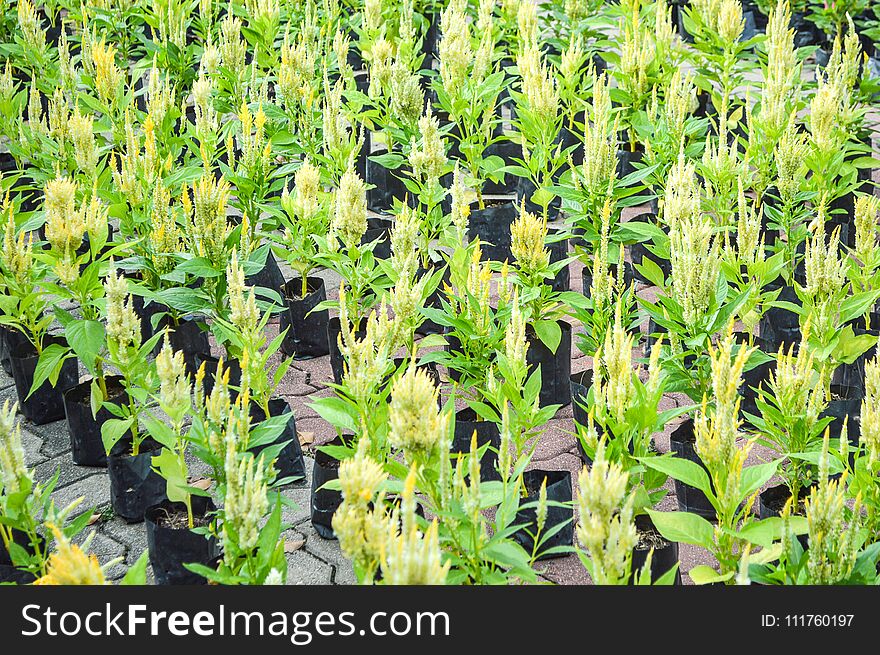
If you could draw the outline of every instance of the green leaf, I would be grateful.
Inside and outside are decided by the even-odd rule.
[[[152,457],[152,465],[166,481],[166,495],[171,502],[186,502],[189,496],[187,485],[188,472],[186,466],[177,455],[167,448],[163,448],[159,455]]]
[[[65,332],[68,343],[77,356],[90,372],[94,374],[95,363],[105,344],[105,328],[100,322],[91,320],[75,320],[67,325]]]
[[[130,429],[134,422],[134,418],[130,417],[126,419],[109,419],[102,425],[101,432],[105,450],[109,454],[115,444],[119,442],[128,430]]]
[[[53,387],[57,382],[60,371],[64,361],[73,356],[69,348],[61,345],[52,343],[43,350],[38,360],[35,370],[33,383],[27,397],[28,398],[48,380]]]
[[[561,341],[562,331],[557,321],[545,320],[538,320],[533,325],[535,332],[541,341],[551,352],[555,353]]]
[[[692,568],[688,573],[695,585],[702,585],[723,582],[733,578],[734,574],[732,571],[722,575],[709,566],[703,565],[699,565]]]
[[[134,565],[130,568],[122,579],[119,584],[123,586],[142,586],[146,585],[146,569],[148,561],[148,552],[146,549],[138,559]]]
[[[356,422],[352,407],[339,398],[335,397],[319,398],[308,405],[313,409],[325,420],[335,427],[348,432],[357,432]]]
[[[742,498],[746,498],[751,495],[766,483],[777,471],[779,460],[776,460],[766,463],[745,468],[742,473],[741,490]]]
[[[714,544],[714,527],[709,521],[696,514],[678,511],[672,512],[662,512],[654,510],[647,510],[654,525],[665,539],[681,543],[701,546],[708,549],[712,548]]]
[[[697,463],[675,456],[667,455],[659,457],[646,457],[638,458],[641,463],[646,466],[702,491],[708,496],[713,496],[711,485],[708,475],[704,468]]]

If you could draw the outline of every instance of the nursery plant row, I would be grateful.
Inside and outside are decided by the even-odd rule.
[[[287,575],[282,509],[311,466],[310,522],[322,539],[335,539],[362,584],[486,584],[539,582],[549,559],[575,556],[596,584],[877,584],[880,558],[880,257],[873,135],[878,116],[880,12],[869,0],[776,2],[596,0],[306,0],[66,2],[21,0],[0,13],[0,186],[0,362],[14,380],[18,402],[0,410],[0,580],[22,584],[105,584],[107,566],[88,550],[92,507],[56,504],[55,484],[26,465],[20,429],[65,420],[75,466],[107,468],[112,512],[128,523],[144,522],[148,548],[122,581],[165,584],[281,584]],[[278,388],[296,361],[327,356],[329,394],[314,397],[310,406],[337,434],[306,459],[292,409]],[[570,404],[581,471],[545,470],[533,458],[554,415]],[[679,570],[682,543],[704,549],[712,563]],[[590,364],[572,373],[578,350]],[[669,453],[654,443],[668,433]]]

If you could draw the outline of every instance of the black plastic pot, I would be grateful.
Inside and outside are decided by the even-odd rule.
[[[674,479],[674,486],[680,512],[685,511],[697,514],[712,521],[716,518],[715,510],[704,493],[700,490]],[[678,457],[694,462],[705,469],[704,465],[695,451],[695,441],[694,424],[692,419],[687,419],[678,426],[670,435],[670,450]]]
[[[480,477],[482,481],[500,480],[501,476],[496,468],[500,443],[500,429],[496,423],[489,421],[477,420],[477,415],[472,409],[466,408],[456,412],[454,435],[450,453],[454,457],[460,454],[467,455],[470,451],[472,436],[476,433],[478,448],[486,444],[490,445],[480,461]]]
[[[592,274],[592,269],[588,266],[582,267],[582,292],[585,297],[590,298],[593,279]],[[634,269],[632,263],[628,261],[624,261],[622,267],[624,279],[624,286],[628,288],[636,283],[636,274]],[[616,276],[616,263],[614,266]]]
[[[531,180],[524,178],[518,178],[516,190],[517,198],[516,203],[519,207],[524,201],[526,211],[540,216],[543,215],[544,208],[532,201],[532,197],[537,189],[535,185]],[[548,207],[548,212],[553,213],[558,212],[561,206],[561,197],[555,196],[551,201]]]
[[[781,483],[770,487],[759,494],[758,512],[760,519],[770,518],[780,516],[787,501],[791,497],[791,493],[785,484]],[[799,498],[802,503],[810,494],[810,487],[801,487],[799,494]],[[800,513],[798,508],[792,508],[792,514],[796,515]]]
[[[644,514],[635,517],[636,528],[640,535],[653,534],[651,541],[657,541],[656,545],[643,544],[641,537],[638,545],[633,549],[632,562],[632,569],[633,579],[639,573],[646,563],[647,557],[652,547],[654,548],[650,568],[652,584],[659,579],[679,562],[679,552],[678,543],[665,540],[656,529],[650,517]],[[680,586],[681,580],[680,570],[676,575],[675,584]]]
[[[783,510],[786,503],[791,497],[791,493],[785,484],[778,484],[764,490],[759,494],[758,505],[758,515],[761,520],[781,516]],[[803,503],[809,496],[811,492],[811,487],[802,487],[799,491],[798,497],[799,499],[798,506],[791,509],[791,514],[803,516]],[[796,535],[798,540],[805,551],[809,546],[809,540],[807,534]]]
[[[281,345],[282,352],[296,359],[306,359],[327,355],[330,351],[327,338],[329,315],[328,309],[313,311],[315,307],[327,298],[325,284],[321,277],[307,277],[308,292],[304,297],[298,296],[302,289],[302,278],[294,278],[282,286],[282,294],[289,310],[280,314],[279,330],[287,330]]]
[[[571,348],[572,328],[570,324],[565,321],[558,321],[562,334],[556,353],[551,352],[536,335],[530,325],[526,329],[526,337],[529,344],[526,358],[531,371],[540,364],[542,384],[540,395],[540,405],[544,406],[553,404],[568,405],[571,401],[570,377],[571,373]]]
[[[588,393],[592,385],[593,373],[592,369],[588,369],[577,373],[570,375],[570,384],[572,403],[573,418],[575,423],[582,426],[586,426],[588,422],[588,412],[585,407]]]
[[[644,156],[643,147],[638,143],[635,150],[632,150],[628,147],[622,148],[617,151],[618,166],[617,167],[617,177],[621,179],[633,173],[638,169],[636,165],[640,163]]]
[[[288,442],[276,459],[275,466],[278,479],[291,477],[298,478],[294,484],[305,484],[305,465],[302,451],[298,436],[294,414],[285,398],[271,398],[268,403],[269,415],[275,417],[287,414],[289,418],[284,430],[273,443],[255,447],[248,450],[256,457],[265,449],[275,444]],[[251,400],[250,411],[250,416],[253,426],[267,418],[263,409]]]
[[[847,387],[837,384],[830,384],[831,398],[819,418],[832,417],[832,421],[827,427],[831,439],[840,439],[844,424],[846,422],[848,440],[852,446],[858,446],[860,434],[860,417],[861,407],[864,396],[864,390],[857,387]]]
[[[132,294],[131,298],[132,307],[140,322],[141,330],[141,342],[144,343],[154,336],[157,330],[163,327],[164,320],[159,319],[155,329],[153,326],[153,317],[157,314],[167,311],[167,307],[154,301],[147,302],[143,296]],[[161,340],[156,346],[155,351],[158,352],[162,346]]]
[[[548,500],[568,504],[564,507],[548,506],[543,534],[547,534],[555,527],[567,521],[567,525],[557,532],[538,549],[538,560],[548,559],[565,556],[567,553],[543,554],[547,550],[560,546],[570,546],[573,540],[574,530],[572,499],[572,483],[570,471],[552,471],[532,470],[524,473],[523,477],[528,494],[526,498],[521,500],[521,505],[537,501],[542,483],[546,480],[546,494]],[[537,529],[535,508],[519,510],[513,524],[523,526],[512,536],[530,555],[535,549],[535,536]],[[539,543],[542,537],[538,535]]]
[[[199,354],[197,357],[197,363],[200,368],[203,364],[205,368],[205,375],[203,379],[203,388],[206,396],[210,395],[214,389],[219,361],[219,357]],[[229,374],[228,384],[232,387],[239,387],[241,383],[241,369],[239,360],[232,358],[224,358],[223,363],[224,375],[228,370]],[[238,390],[231,388],[229,390],[230,397],[233,401],[238,395]]]
[[[442,276],[441,280],[436,289],[430,293],[425,302],[425,307],[438,309],[442,307],[443,289],[444,283],[449,284],[451,280],[451,272],[447,266]],[[426,318],[416,330],[416,333],[422,335],[439,334],[444,332],[445,327],[434,321]],[[420,280],[422,276],[429,274],[433,274],[436,269],[418,267],[416,274],[416,279]]]
[[[511,247],[511,226],[518,216],[517,207],[512,200],[498,202],[483,209],[473,209],[469,217],[468,230],[468,237],[472,240],[479,238],[483,260],[506,261],[512,260]]]
[[[866,352],[861,355],[851,364],[841,364],[834,370],[831,380],[832,384],[836,384],[845,387],[854,387],[864,392],[865,386],[865,364],[876,356],[876,344],[870,347]],[[874,337],[875,341],[880,338],[880,330],[876,329],[865,330],[863,326],[864,324],[860,319],[857,324],[852,326],[856,335],[870,335]],[[880,325],[872,320],[871,325]]]
[[[215,537],[197,534],[186,526],[186,506],[179,502],[172,503],[166,500],[147,509],[145,513],[146,530],[149,559],[156,584],[161,585],[188,585],[203,584],[207,582],[205,578],[186,569],[184,564],[200,564],[211,567],[215,565],[220,555],[220,547]],[[206,515],[215,510],[213,503],[208,497],[192,496],[191,501],[196,527],[207,524]],[[180,527],[172,527],[163,521],[164,517],[179,516],[183,514],[184,525]]]
[[[630,253],[633,269],[633,275],[637,281],[648,284],[653,284],[639,272],[637,266],[642,265],[645,259],[649,259],[656,263],[666,279],[671,275],[671,262],[656,255],[648,249],[648,245],[653,245],[653,242],[638,242],[630,245]],[[646,214],[632,219],[635,221],[650,222],[654,221],[653,215]],[[660,226],[662,230],[668,234],[668,226]]]
[[[194,376],[198,370],[199,362],[211,355],[210,344],[207,332],[201,329],[198,322],[203,318],[192,316],[187,316],[180,319],[177,325],[169,327],[168,336],[171,346],[174,350],[183,352],[187,373]]]
[[[152,468],[152,457],[160,453],[162,446],[148,437],[141,443],[138,455],[131,455],[130,441],[126,439],[122,440],[121,453],[113,452],[107,457],[107,463],[110,485],[111,505],[115,513],[128,523],[135,523],[143,521],[147,509],[166,500],[166,481]]]
[[[668,332],[667,328],[658,324],[654,321],[653,317],[649,316],[644,335],[644,342],[643,351],[645,356],[649,357],[654,346],[659,341],[660,337],[664,337]]]
[[[368,158],[366,164],[366,182],[374,187],[367,191],[368,208],[374,212],[383,213],[390,211],[393,207],[395,198],[401,201],[411,195],[400,177],[405,175],[402,170],[391,171],[380,164]]]
[[[32,573],[18,569],[14,566],[10,554],[1,538],[0,540],[0,584],[7,583],[18,584],[22,585],[32,583],[36,578]],[[28,554],[33,555],[35,551],[34,545],[31,542],[27,533],[14,528],[12,528],[12,538],[13,542],[25,550]],[[37,539],[42,543],[42,538],[38,536]]]
[[[565,259],[568,255],[568,250],[569,238],[564,238],[560,240],[549,242],[546,246],[550,253],[550,264],[555,263]],[[570,290],[570,273],[569,266],[567,265],[560,269],[554,278],[550,283],[551,288],[557,292],[561,292]],[[557,231],[551,229],[549,234],[553,234]]]
[[[102,425],[108,420],[114,417],[104,406],[99,409],[97,416],[93,416],[91,405],[91,380],[86,380],[65,391],[63,395],[63,403],[68,426],[74,463],[81,466],[106,467],[107,457],[101,434]],[[120,376],[109,376],[105,378],[110,402],[120,404],[124,402],[125,393]]]
[[[757,403],[759,395],[756,390],[762,387],[767,389],[773,372],[776,368],[776,360],[772,359],[744,372],[742,376],[742,384],[739,391],[741,399],[740,410],[740,415],[746,423],[745,414],[750,414],[756,416],[760,415]],[[753,346],[772,357],[775,353],[769,349],[768,344],[758,337],[752,337]],[[737,342],[745,345],[748,341],[748,334],[738,333],[736,337]]]
[[[344,373],[344,358],[339,347],[339,340],[341,336],[341,326],[339,317],[331,317],[327,324],[327,333],[328,345],[330,353],[330,362],[334,380],[336,384],[341,384]],[[361,329],[355,332],[355,337],[362,340],[365,336],[365,330]]]
[[[246,277],[245,282],[248,286],[267,288],[280,293],[281,289],[285,282],[284,277],[272,252],[269,250],[264,266],[257,272]]]
[[[768,348],[767,352],[777,352],[780,346],[785,346],[786,351],[791,344],[799,344],[801,340],[801,331],[797,314],[786,309],[775,307],[769,307],[761,318],[759,324],[759,334]],[[801,303],[793,287],[784,284],[780,278],[767,285],[767,290],[781,289],[777,300],[790,302],[800,305]]]
[[[367,223],[367,229],[364,234],[361,241],[361,245],[365,245],[369,243],[375,242],[372,252],[375,258],[383,260],[391,258],[391,244],[390,237],[393,226],[393,222],[391,219],[378,217],[369,217]]]
[[[47,380],[28,398],[39,358],[32,344],[26,342],[17,346],[11,353],[12,376],[14,380],[19,403],[19,411],[30,421],[38,425],[44,424],[64,418],[63,393],[80,382],[77,358],[69,358],[63,363],[55,387]],[[44,347],[53,344],[66,344],[63,338],[49,336],[44,339]]]
[[[343,498],[340,491],[320,488],[328,482],[338,479],[340,461],[318,449],[314,459],[310,499],[310,519],[313,527],[320,537],[328,540],[336,538],[332,528],[332,517],[342,502]],[[336,437],[326,445],[342,446],[343,442],[340,437]]]
[[[17,330],[4,326],[0,326],[0,362],[4,371],[10,376],[12,373],[12,368],[11,353],[18,348],[22,347],[30,343],[23,333]]]
[[[426,373],[439,391],[442,382],[438,367],[435,362],[426,362],[428,363],[417,364],[416,368]],[[401,370],[402,367],[409,365],[409,358],[398,357],[400,358],[394,358],[393,363],[394,368],[390,373],[386,375],[382,386],[392,383],[392,381],[397,375],[398,370],[402,376],[405,372],[405,369]],[[438,405],[442,408],[441,396],[438,392]]]

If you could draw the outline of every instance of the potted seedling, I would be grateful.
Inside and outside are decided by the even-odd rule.
[[[68,522],[67,517],[82,503],[82,498],[77,499],[65,508],[56,508],[52,495],[58,481],[58,472],[47,482],[37,482],[35,472],[26,466],[20,423],[16,419],[16,405],[7,400],[0,411],[0,473],[3,479],[0,488],[0,583],[28,584],[45,574],[55,533],[44,528],[49,524],[60,526],[62,536],[71,538],[84,529],[91,515],[87,510]]]
[[[528,318],[529,362],[531,366],[539,366],[542,372],[541,405],[554,404],[565,405],[571,403],[570,380],[572,328],[570,324],[562,318],[567,315],[567,307],[582,307],[586,305],[584,295],[573,292],[556,292],[545,281],[555,276],[556,272],[569,263],[569,258],[550,264],[550,252],[545,245],[548,240],[546,219],[541,219],[530,213],[522,205],[519,217],[511,228],[511,249],[515,259],[513,280],[520,293],[520,302]]]
[[[298,276],[285,283],[282,289],[287,308],[280,316],[280,330],[288,329],[281,347],[284,353],[298,359],[325,355],[330,352],[327,340],[327,325],[329,321],[328,309],[316,309],[319,304],[327,299],[324,279],[309,274],[317,265],[318,246],[314,237],[326,233],[329,227],[329,218],[327,212],[327,197],[323,190],[320,169],[305,160],[296,173],[293,194],[286,192],[282,195],[279,219],[284,231],[275,238],[274,251],[288,263]]]
[[[152,465],[165,481],[166,500],[147,509],[145,515],[150,562],[157,584],[196,584],[204,579],[184,568],[185,563],[198,563],[209,566],[215,562],[219,553],[216,537],[206,533],[214,507],[207,492],[190,485],[187,457],[189,439],[184,427],[185,420],[192,411],[190,380],[186,372],[182,353],[173,353],[167,341],[155,361],[160,390],[156,399],[158,408],[168,418],[152,415],[144,416],[145,428],[152,438],[163,446],[159,454],[153,456]]]
[[[255,290],[245,285],[244,272],[234,251],[227,271],[229,311],[227,316],[217,318],[211,326],[214,333],[240,367],[241,393],[246,393],[243,400],[249,403],[250,418],[256,426],[270,419],[270,426],[282,428],[272,439],[259,438],[248,441],[247,450],[257,456],[265,452],[266,461],[273,461],[279,477],[279,483],[287,483],[296,480],[302,482],[305,477],[304,462],[293,413],[285,399],[274,395],[277,387],[292,363],[292,359],[284,359],[270,376],[269,361],[279,349],[284,338],[284,333],[280,333],[267,343],[265,333],[272,311],[261,312],[257,305]]]
[[[129,523],[144,521],[145,510],[165,499],[165,481],[152,469],[152,457],[158,454],[161,447],[140,425],[140,418],[149,404],[156,384],[155,363],[147,358],[163,334],[155,335],[145,343],[141,343],[140,328],[137,316],[133,310],[126,280],[113,272],[105,282],[107,293],[106,356],[104,361],[119,372],[122,394],[119,402],[105,402],[100,406],[114,415],[102,423],[101,434],[106,452],[111,494],[111,504],[115,513]]]

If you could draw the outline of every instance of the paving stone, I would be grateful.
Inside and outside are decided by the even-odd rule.
[[[82,545],[89,536],[93,535],[88,545],[87,552],[96,556],[100,564],[104,566],[113,560],[119,558],[123,559],[104,571],[107,578],[113,580],[123,577],[128,569],[129,563],[126,558],[127,546],[114,540],[103,534],[95,526],[87,528],[74,539],[74,543]]]
[[[80,497],[84,499],[75,511],[76,514],[98,508],[106,507],[110,500],[110,485],[108,476],[102,472],[95,472],[88,476],[54,492],[53,497],[57,507],[62,508]]]
[[[37,426],[32,424],[27,424],[27,430],[38,436],[42,441],[41,452],[45,457],[50,458],[66,453],[69,453],[71,449],[70,437],[66,420],[62,420],[41,426]]]
[[[101,532],[114,541],[127,547],[126,560],[128,566],[133,565],[147,548],[146,527],[144,523],[129,524],[118,517],[114,517],[100,525]]]
[[[42,439],[27,430],[21,430],[21,437],[22,445],[25,455],[25,462],[28,467],[32,467],[43,462],[48,458],[41,453],[42,443]]]
[[[347,561],[334,566],[333,584],[342,585],[353,585],[358,584],[358,582],[350,562]]]
[[[74,464],[69,453],[65,453],[41,463],[36,467],[38,480],[49,480],[58,470],[59,474],[56,488],[60,489],[78,481],[98,473],[106,476],[106,469],[100,468],[79,466]]]
[[[336,540],[329,540],[321,538],[314,529],[309,521],[306,520],[296,525],[296,530],[302,534],[306,540],[304,547],[306,551],[324,561],[336,567],[341,570],[346,567],[350,567],[350,563],[343,556]]]
[[[333,574],[333,567],[301,549],[287,554],[288,570],[287,583],[299,585],[327,585],[331,583]]]

